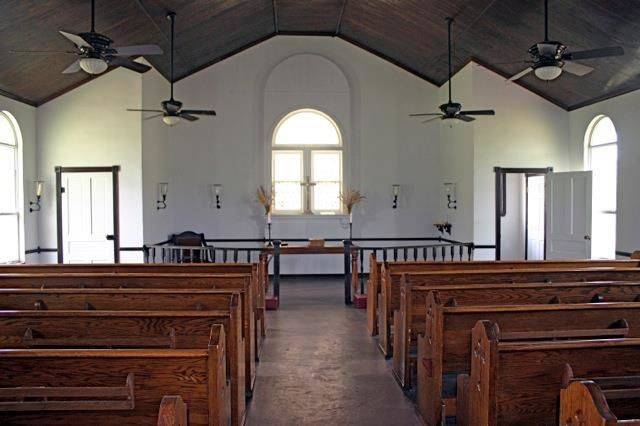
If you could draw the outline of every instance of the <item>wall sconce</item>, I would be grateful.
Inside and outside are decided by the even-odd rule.
[[[166,209],[167,206],[166,201],[168,190],[168,183],[158,183],[158,186],[159,200],[157,200],[157,210]]]
[[[400,190],[400,185],[398,184],[393,184],[392,187],[393,199],[393,203],[392,207],[393,209],[397,209],[398,205],[398,198]]]
[[[445,196],[446,198],[447,203],[446,205],[447,209],[457,209],[456,185],[455,183],[454,183],[444,183]]]
[[[31,202],[29,203],[30,207],[29,211],[32,212],[37,212],[41,210],[41,206],[40,203],[43,191],[43,187],[44,183],[43,181],[36,181],[34,182],[35,186],[35,192],[36,200],[35,202]]]
[[[216,209],[221,209],[221,195],[222,185],[220,184],[213,184],[212,187],[213,194],[215,195],[215,199]]]

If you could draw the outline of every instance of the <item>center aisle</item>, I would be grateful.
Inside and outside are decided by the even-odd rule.
[[[282,303],[279,311],[267,313],[268,334],[257,370],[256,388],[248,409],[248,426],[281,425],[419,425],[412,405],[393,378],[390,367],[376,347],[376,341],[366,334],[366,311],[343,306],[343,279],[306,278],[302,279],[285,279],[281,284]]]

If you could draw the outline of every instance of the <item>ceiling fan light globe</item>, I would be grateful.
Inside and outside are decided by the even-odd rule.
[[[459,127],[457,126],[460,124],[461,120],[458,119],[453,117],[443,117],[441,121],[443,125],[449,128]]]
[[[180,123],[181,119],[180,117],[173,115],[164,115],[162,119],[165,124],[172,127]]]
[[[547,65],[549,66],[544,66],[536,68],[534,72],[537,78],[545,81],[549,81],[557,79],[562,73],[562,68],[554,65]]]
[[[89,57],[87,58],[81,58],[79,62],[80,67],[87,73],[95,75],[100,74],[106,71],[109,65],[103,59],[97,58],[93,58]]]

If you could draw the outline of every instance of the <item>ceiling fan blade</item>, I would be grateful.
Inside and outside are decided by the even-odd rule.
[[[92,49],[92,46],[86,41],[81,37],[78,35],[62,31],[59,31],[59,33],[79,47],[83,47]]]
[[[562,60],[571,60],[590,59],[606,57],[615,56],[619,56],[624,55],[624,49],[618,45],[613,47],[609,47],[587,50],[575,52],[568,52],[562,55]]]
[[[77,60],[74,62],[61,72],[64,74],[70,74],[78,72],[81,70],[80,64],[79,60]]]
[[[144,117],[143,120],[148,120],[156,118],[161,117],[165,114],[163,113],[158,113],[160,114],[156,114],[146,117]]]
[[[471,122],[476,120],[475,118],[470,116],[464,115],[456,115],[455,118],[466,122]]]
[[[79,52],[65,51],[43,51],[33,50],[29,51],[17,50],[12,50],[8,52],[14,54],[28,54],[41,55],[60,54],[64,54],[77,55],[78,53]]]
[[[162,49],[156,45],[150,44],[148,45],[136,45],[116,47],[112,48],[117,52],[113,55],[120,56],[131,56],[154,55],[159,55],[163,54]]]
[[[472,115],[476,115],[491,116],[495,115],[495,111],[493,110],[471,110],[467,111],[460,111],[459,114],[462,115],[468,115],[466,116]]]
[[[440,114],[439,116],[428,119],[424,121],[422,121],[422,124],[424,124],[432,122],[436,120],[438,120],[442,119],[442,115]]]
[[[568,61],[564,61],[564,65],[563,65],[562,69],[567,72],[579,76],[583,76],[588,74],[594,70],[594,68],[570,61],[566,60]]]
[[[216,112],[213,110],[197,110],[187,109],[181,111],[181,114],[202,115],[213,116],[216,116]]]
[[[189,121],[195,121],[199,120],[199,118],[193,115],[183,112],[181,112],[180,114],[179,112],[179,117],[185,119]]]
[[[163,113],[165,112],[161,110],[149,109],[127,109],[127,111],[134,112],[150,112]]]
[[[522,71],[509,78],[508,81],[515,81],[523,77],[533,71],[533,69],[534,68],[530,67]]]
[[[432,116],[441,116],[441,113],[420,113],[418,114],[410,114],[409,117],[415,117]]]
[[[135,62],[127,58],[123,57],[116,57],[109,59],[109,65],[116,66],[120,66],[131,70],[140,73],[144,73],[151,69],[149,66]]]

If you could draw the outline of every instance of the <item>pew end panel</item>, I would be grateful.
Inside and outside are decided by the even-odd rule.
[[[391,276],[385,263],[381,265],[381,280],[380,299],[378,319],[379,321],[379,336],[378,345],[381,351],[386,358],[390,358],[392,355],[391,328],[391,323],[392,321],[389,303],[389,297],[391,290]]]
[[[443,378],[442,362],[443,352],[443,318],[442,311],[438,308],[440,301],[437,292],[430,292],[427,301],[426,322],[424,335],[418,335],[417,380],[417,399],[418,411],[424,422],[428,425],[437,425],[441,424],[442,405],[452,406],[451,401],[445,401],[442,396]]]
[[[498,371],[496,365],[498,340],[500,331],[496,323],[482,320],[478,322],[472,331],[471,347],[472,351],[472,366],[467,383],[467,388],[464,392],[467,401],[466,416],[470,426],[497,425],[496,408],[496,396],[495,381]]]
[[[374,336],[378,335],[378,327],[377,312],[378,308],[377,303],[380,290],[380,265],[377,261],[374,253],[371,253],[369,259],[369,269],[370,267],[369,276],[367,282],[367,329],[370,335]]]
[[[188,426],[187,411],[187,406],[181,396],[177,395],[168,395],[163,397],[159,408],[157,426]]]
[[[593,381],[584,380],[572,381],[566,388],[563,388],[560,392],[560,411],[559,418],[561,426],[569,426],[576,423],[587,426],[612,426],[618,424],[617,418],[611,411],[604,395],[601,390]]]

